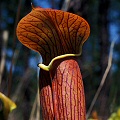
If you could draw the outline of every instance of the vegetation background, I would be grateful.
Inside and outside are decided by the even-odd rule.
[[[120,0],[31,0],[1,0],[0,3],[0,64],[0,91],[10,97],[17,105],[17,109],[13,111],[10,115],[9,120],[29,120],[33,106],[37,93],[37,76],[38,71],[37,64],[41,61],[40,55],[23,46],[17,39],[16,34],[16,27],[19,20],[31,11],[31,2],[36,6],[40,6],[44,8],[62,9],[81,16],[87,20],[91,28],[91,32],[90,36],[88,40],[85,44],[83,48],[83,52],[80,61],[80,66],[83,77],[83,79],[85,90],[86,100],[86,104],[87,112],[89,108],[101,81],[104,73],[106,69],[108,62],[108,57],[110,49],[110,45],[112,41],[115,41],[115,46],[114,46],[112,66],[107,77],[102,89],[93,107],[92,111],[96,111],[98,115],[101,119],[105,120],[109,117],[112,112],[116,111],[120,105],[120,46],[120,4]],[[68,2],[66,6],[66,2]]]

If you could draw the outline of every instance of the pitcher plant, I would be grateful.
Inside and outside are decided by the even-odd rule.
[[[40,71],[39,81],[40,91],[40,100],[42,111],[43,119],[46,120],[86,120],[86,112],[84,88],[83,84],[82,77],[78,63],[78,59],[82,52],[83,43],[87,40],[90,33],[90,29],[89,25],[86,20],[79,16],[71,13],[59,10],[49,9],[45,9],[40,7],[32,8],[32,11],[23,18],[19,22],[16,30],[17,36],[20,42],[27,47],[41,54],[44,63],[40,63],[37,65],[41,68]]]

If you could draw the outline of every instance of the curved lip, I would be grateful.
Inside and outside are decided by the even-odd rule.
[[[2,93],[0,91],[0,98],[4,104],[8,104],[9,106],[10,112],[16,108],[17,107],[15,103],[7,97]]]
[[[79,54],[66,54],[58,56],[52,59],[48,66],[44,64],[40,63],[39,62],[38,67],[46,71],[50,71],[52,68],[53,62],[59,59],[66,58],[66,57],[70,57],[74,56],[72,57],[76,56],[80,56],[81,55],[81,51]]]

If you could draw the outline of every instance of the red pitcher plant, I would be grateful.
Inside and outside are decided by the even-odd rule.
[[[17,29],[17,36],[20,42],[27,47],[41,54],[43,61],[44,62],[37,65],[41,68],[40,71],[39,83],[40,89],[40,101],[42,109],[43,119],[46,120],[85,120],[86,118],[85,98],[84,89],[81,72],[80,73],[80,68],[78,64],[78,58],[81,54],[82,52],[82,48],[83,44],[87,39],[90,33],[90,28],[88,23],[81,17],[77,15],[59,10],[49,9],[45,9],[38,7],[32,9],[32,11],[23,18],[22,18],[18,24]]]

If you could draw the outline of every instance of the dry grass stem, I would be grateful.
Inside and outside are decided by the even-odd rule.
[[[69,6],[71,0],[64,0],[63,6],[62,6],[61,10],[66,11],[68,10]]]
[[[89,108],[87,114],[87,120],[90,115],[94,105],[97,99],[104,84],[109,71],[110,71],[110,70],[112,63],[113,51],[114,45],[116,40],[113,40],[111,44],[110,49],[108,60],[108,63],[107,67],[103,76],[100,84],[95,95]]]

